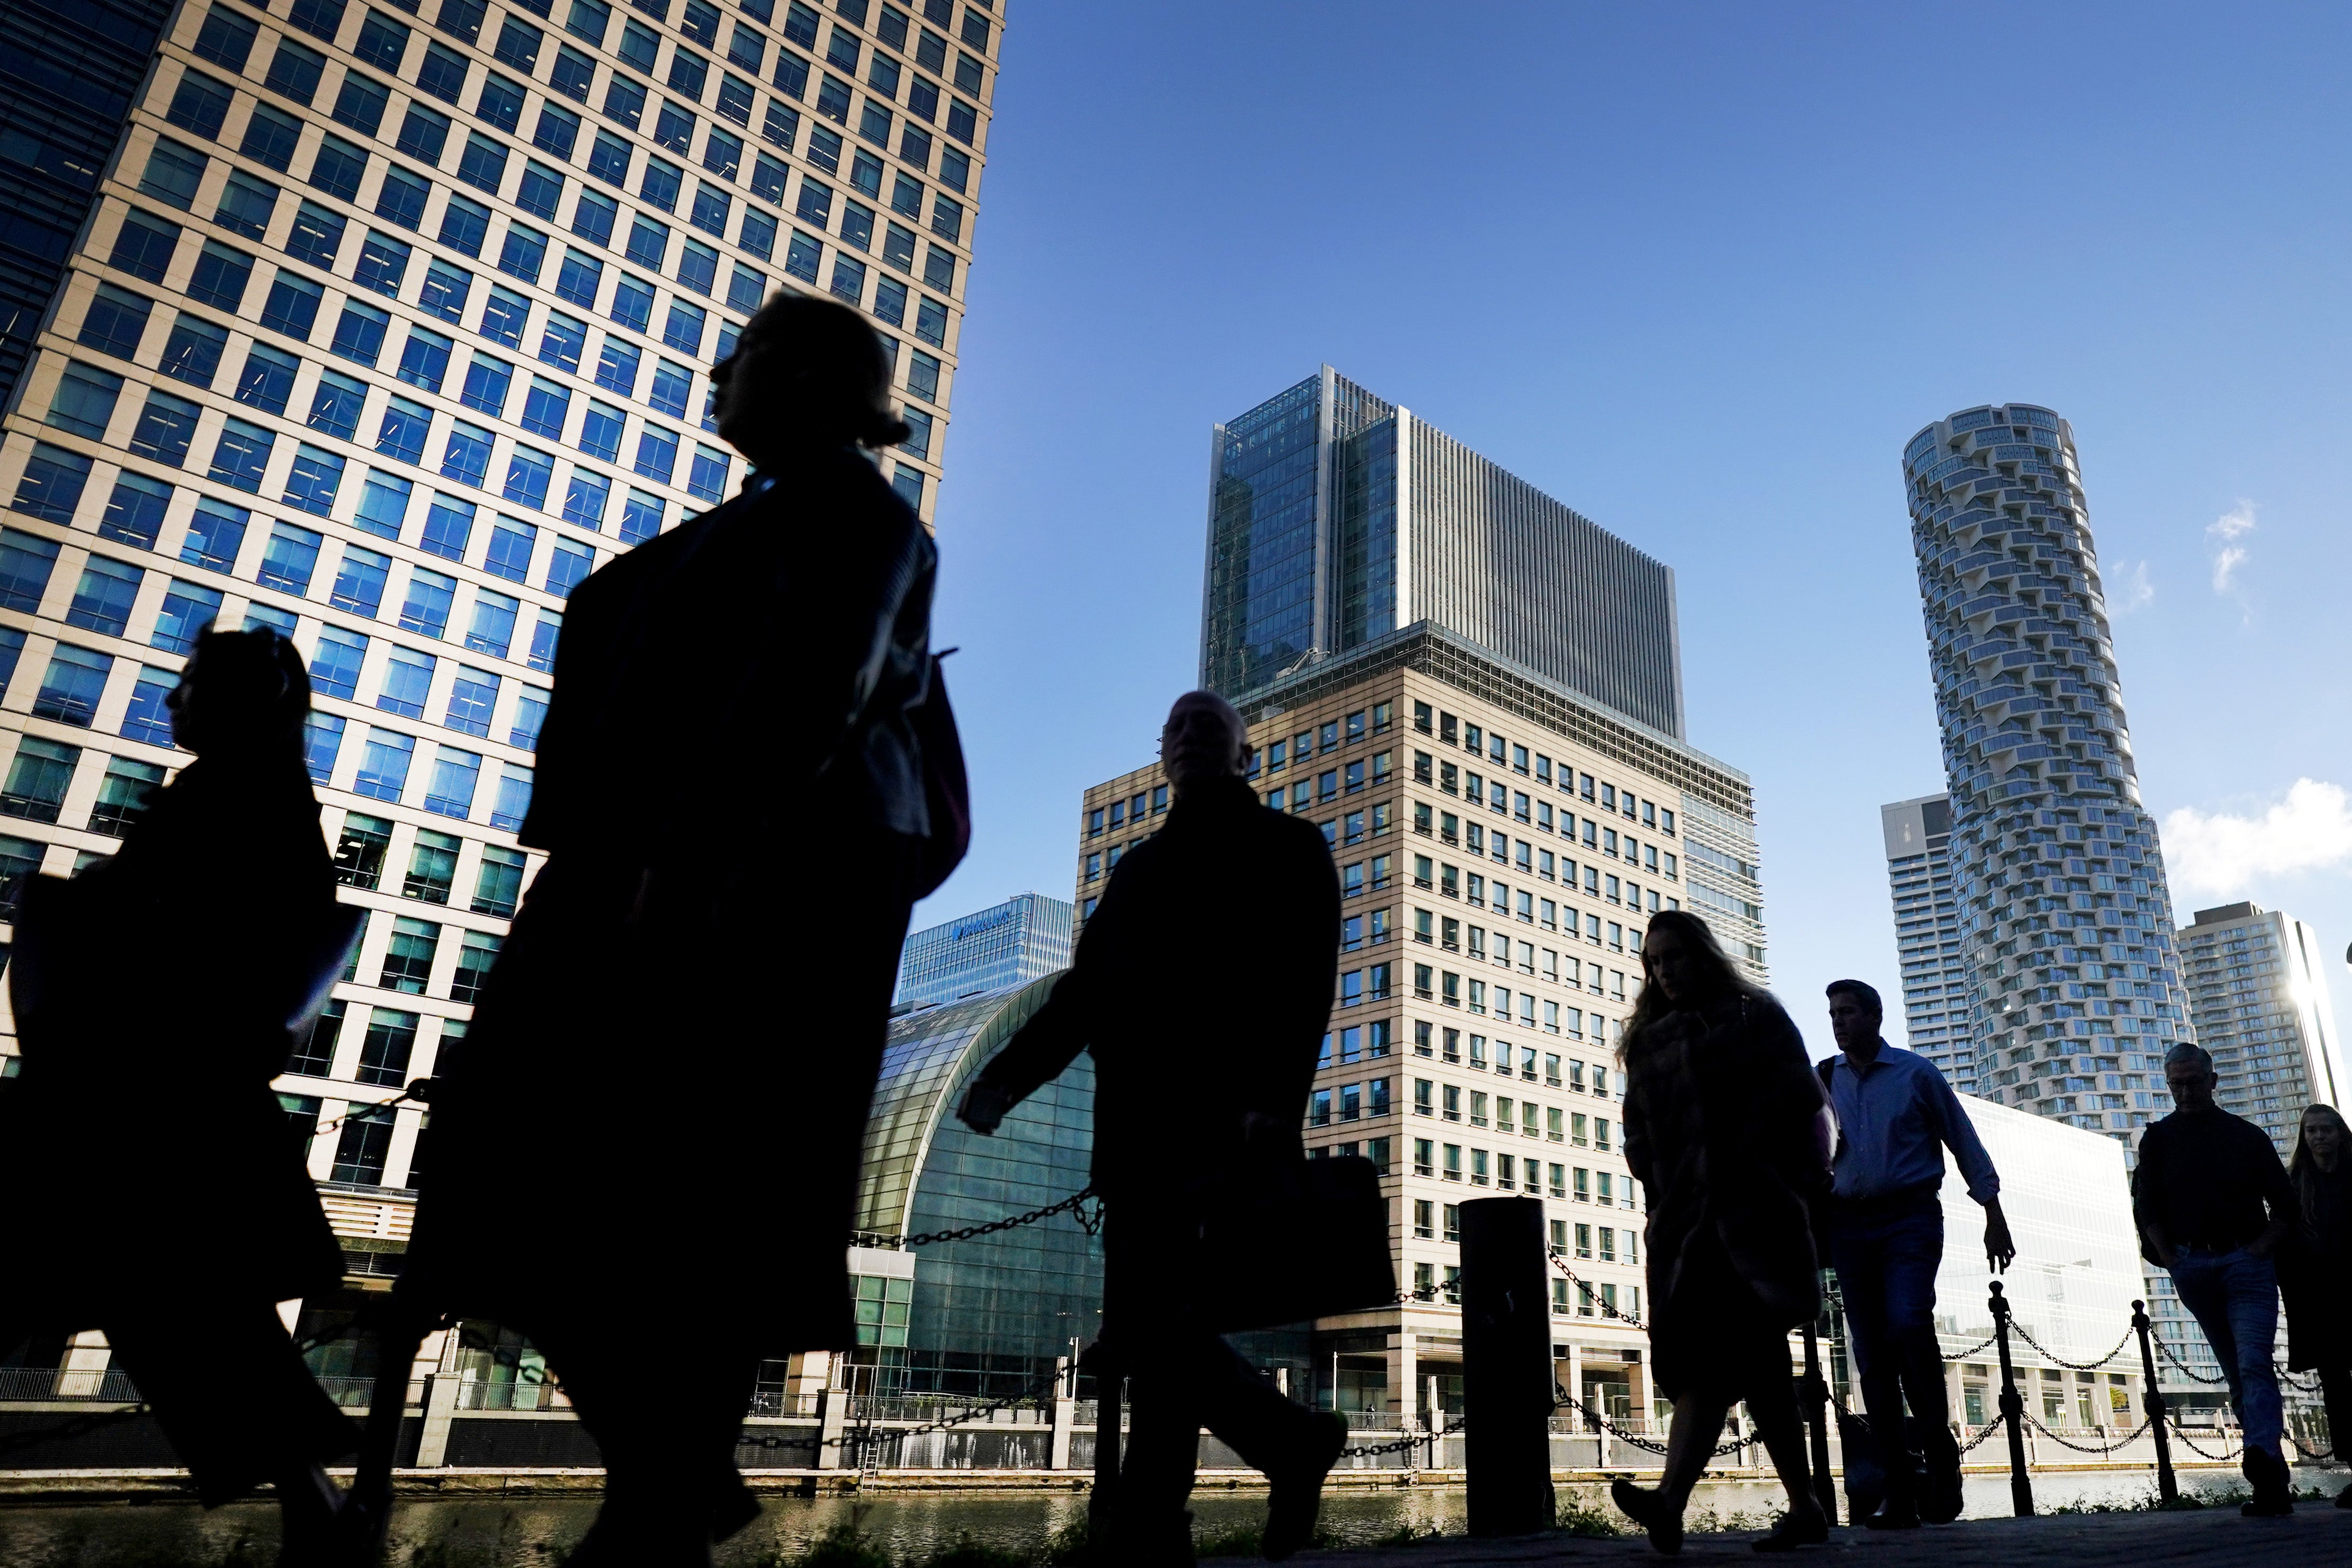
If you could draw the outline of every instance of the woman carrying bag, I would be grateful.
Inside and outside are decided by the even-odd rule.
[[[320,1466],[356,1447],[357,1430],[319,1387],[279,1318],[277,1304],[340,1285],[342,1259],[271,1083],[343,962],[357,919],[341,908],[300,745],[310,690],[299,653],[274,632],[205,632],[170,699],[175,745],[198,755],[131,825],[118,853],[69,881],[37,877],[25,894],[10,982],[25,1064],[20,1081],[0,1109],[0,1188],[12,1194],[10,1265],[0,1286],[0,1342],[100,1329],[212,1508],[271,1480],[283,1508],[285,1563],[325,1562],[340,1493]],[[171,1224],[153,1225],[158,1200],[168,1204]]]

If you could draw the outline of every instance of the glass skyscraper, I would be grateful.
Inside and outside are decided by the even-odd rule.
[[[1882,821],[1898,946],[1906,1030],[1909,1049],[1929,1058],[1959,1092],[1977,1093],[1978,1079],[1969,999],[1968,968],[1961,953],[1960,929],[1950,858],[1951,811],[1948,797],[1934,795],[1882,806]]]
[[[2176,1040],[2193,1040],[2156,824],[2141,806],[2095,554],[2071,428],[2049,409],[2019,404],[1971,408],[1923,429],[1905,448],[1904,469],[1948,785],[1951,873],[1968,989],[1965,1019],[1979,1093],[2131,1143],[2136,1130],[2166,1112],[2161,1057]]]
[[[939,1004],[1023,986],[1068,966],[1072,956],[1074,907],[1067,902],[1034,893],[1020,894],[1003,903],[909,935],[904,946],[896,1004],[900,1007]]]
[[[1672,570],[1396,406],[1324,368],[1315,375],[1214,430],[1201,655],[1202,685],[1238,699],[1322,658],[1343,654],[1415,622],[1429,622],[1678,741],[1685,735]]]
[[[0,385],[10,386],[0,449],[0,944],[26,873],[64,873],[111,852],[149,791],[189,758],[173,747],[164,701],[202,627],[271,626],[308,658],[316,694],[307,752],[346,899],[369,917],[354,963],[278,1087],[297,1128],[355,1113],[311,1140],[307,1157],[357,1273],[391,1273],[407,1234],[420,1108],[374,1109],[459,1037],[536,859],[517,844],[566,595],[594,567],[733,493],[744,469],[710,431],[709,372],[762,300],[782,288],[824,293],[861,310],[887,343],[912,437],[877,463],[905,497],[932,517],[1003,19],[992,0],[200,0],[176,9],[110,0],[66,12],[5,0],[14,47],[0,110]],[[710,736],[646,737],[683,768],[714,766]],[[16,1060],[0,1022],[0,1077]]]

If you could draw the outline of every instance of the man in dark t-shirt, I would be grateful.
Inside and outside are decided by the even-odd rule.
[[[2143,1137],[2134,1184],[2134,1210],[2147,1256],[2168,1270],[2179,1295],[2200,1325],[2223,1369],[2244,1438],[2243,1471],[2255,1494],[2242,1511],[2252,1517],[2291,1513],[2287,1467],[2281,1454],[2282,1404],[2273,1363],[2279,1301],[2273,1250],[2288,1233],[2297,1208],[2294,1193],[2273,1146],[2261,1129],[2215,1105],[2212,1058],[2200,1048],[2184,1042],[2167,1054],[2165,1070],[2177,1111],[2148,1127]]]

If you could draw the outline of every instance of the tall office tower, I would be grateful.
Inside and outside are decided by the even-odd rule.
[[[1574,512],[1328,370],[1215,431],[1202,650],[1202,681],[1234,700],[1250,725],[1252,784],[1266,805],[1316,821],[1333,851],[1343,896],[1342,950],[1329,1026],[1304,1120],[1311,1152],[1370,1157],[1391,1198],[1397,1276],[1419,1299],[1320,1322],[1295,1354],[1324,1406],[1415,1416],[1460,1408],[1457,1208],[1465,1198],[1512,1193],[1541,1200],[1555,1260],[1554,1346],[1559,1381],[1612,1416],[1653,1413],[1641,1299],[1639,1194],[1622,1161],[1617,1042],[1641,982],[1641,936],[1651,913],[1685,906],[1704,915],[1750,978],[1768,979],[1750,782],[1685,741],[1671,571]],[[1076,883],[1081,927],[1122,855],[1160,828],[1171,801],[1156,764],[1087,789],[1079,814]],[[1282,948],[1278,913],[1266,936],[1270,962]]]
[[[1419,621],[1440,625],[1501,658],[1678,741],[1684,720],[1672,570],[1507,471],[1325,367],[1317,374],[1214,430],[1201,655],[1202,685],[1235,699],[1314,661],[1343,653]]]
[[[901,1008],[939,1004],[1021,986],[1068,966],[1072,952],[1073,905],[1065,901],[1032,893],[910,935],[904,945],[896,1005]]]
[[[24,872],[64,873],[110,850],[147,791],[180,765],[163,704],[199,628],[265,625],[288,632],[309,659],[316,695],[307,752],[348,899],[370,913],[356,962],[279,1088],[298,1124],[360,1109],[309,1151],[349,1250],[396,1253],[407,1230],[418,1108],[374,1109],[458,1035],[535,860],[516,844],[566,593],[595,566],[730,494],[744,471],[708,429],[709,371],[765,296],[783,287],[824,291],[863,310],[890,348],[913,436],[879,466],[930,517],[1002,23],[987,0],[742,0],[724,12],[709,0],[189,1],[152,47],[126,32],[135,0],[98,0],[40,59],[44,91],[113,115],[106,134],[43,157],[92,191],[0,434],[0,921]],[[708,737],[661,737],[689,768]],[[92,128],[61,117],[53,147]],[[48,243],[20,225],[0,246]],[[5,201],[34,200],[19,172]]]
[[[171,7],[161,0],[98,0],[68,9],[49,0],[0,0],[0,26],[11,44],[0,70],[7,81],[0,95],[0,406],[5,406],[32,351],[35,336],[78,237]]]
[[[2302,1110],[2315,1103],[2341,1106],[2346,1087],[2326,976],[2329,961],[2315,930],[2297,919],[2248,902],[2197,911],[2192,923],[2177,936],[2193,1000],[2200,1040],[2214,1057],[2222,1107],[2257,1124],[2270,1135],[2284,1158],[2295,1147]]]
[[[1922,430],[1905,448],[1904,465],[1953,819],[1949,848],[1968,988],[1968,1037],[1981,1094],[2129,1142],[2157,1107],[2164,1050],[2192,1038],[2156,825],[2141,805],[2072,432],[2052,411],[2025,404],[1968,410]]]
[[[1908,1048],[1929,1058],[1960,1092],[1976,1093],[1978,1085],[1972,1035],[1969,1027],[1967,969],[1961,955],[1959,919],[1952,883],[1949,845],[1952,821],[1948,798],[1940,793],[1882,806],[1882,823],[1893,900]]]

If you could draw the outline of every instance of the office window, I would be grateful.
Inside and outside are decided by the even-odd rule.
[[[110,655],[61,642],[57,643],[31,708],[32,716],[83,727],[90,727],[113,662]]]
[[[389,1109],[356,1105],[348,1111],[340,1134],[330,1179],[341,1184],[359,1186],[381,1186],[391,1144],[395,1114]]]
[[[412,567],[399,618],[401,628],[436,638],[443,636],[454,601],[457,580],[446,574],[420,567]]]
[[[173,488],[165,483],[125,470],[118,475],[116,484],[96,528],[100,537],[150,549],[154,548]]]
[[[526,858],[521,851],[498,845],[485,845],[471,908],[474,913],[510,918],[519,905]]]
[[[0,784],[0,813],[43,822],[57,822],[64,796],[80,756],[80,748],[29,735],[21,736],[4,786]],[[10,860],[22,859],[26,852],[13,848],[22,841],[0,841],[0,846],[11,849]],[[37,868],[38,850],[30,852]]]
[[[330,625],[321,627],[309,666],[314,692],[348,700],[355,698],[356,687],[368,644],[368,637]],[[375,563],[376,591],[380,597],[383,570],[389,567],[389,558],[361,550],[362,555],[371,557]],[[351,570],[350,558],[356,547],[345,546],[346,570]],[[338,591],[343,587],[339,578]]]
[[[499,658],[506,657],[512,642],[520,602],[513,597],[478,587],[475,591],[473,616],[464,640],[466,648]]]

